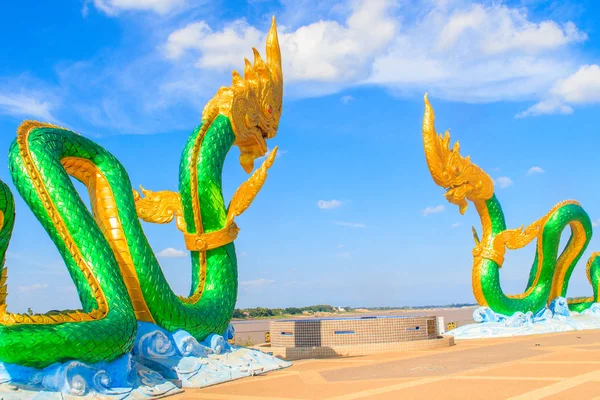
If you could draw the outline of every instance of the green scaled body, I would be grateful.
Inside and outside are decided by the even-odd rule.
[[[103,318],[91,321],[76,321],[52,324],[30,323],[28,315],[14,315],[14,320],[23,322],[5,326],[2,320],[9,316],[4,312],[0,319],[0,361],[10,363],[41,368],[56,362],[68,359],[77,359],[89,363],[114,359],[130,350],[135,337],[137,324],[131,303],[112,250],[73,185],[60,162],[61,158],[74,156],[88,159],[113,174],[115,178],[128,184],[128,178],[122,169],[114,169],[114,165],[120,165],[110,154],[94,143],[69,131],[50,128],[41,128],[32,130],[27,141],[27,145],[49,195],[75,244],[101,286],[109,311]],[[31,178],[25,167],[20,145],[14,141],[9,154],[9,164],[12,179],[19,192],[57,247],[75,284],[82,306],[81,313],[87,313],[99,308],[90,287],[59,234],[44,205],[38,195]],[[11,235],[15,217],[14,201],[7,186],[1,182],[2,191],[1,210],[4,215],[4,223],[0,234],[1,252],[5,253]],[[48,313],[45,317],[51,320],[54,316]]]
[[[574,269],[588,245],[592,235],[592,224],[588,215],[580,205],[575,203],[569,203],[555,207],[548,216],[547,220],[543,225],[527,285],[523,294],[510,296],[505,294],[500,285],[500,265],[491,259],[484,259],[481,265],[479,278],[483,296],[488,306],[497,313],[508,315],[512,315],[516,312],[536,312],[542,309],[557,296],[566,297],[569,280]],[[594,254],[588,262],[587,275],[593,289],[593,297],[576,301],[569,301],[569,308],[573,311],[583,311],[598,300],[598,286],[600,282],[600,259]],[[490,216],[492,231],[492,240],[499,234],[506,230],[504,215],[495,195],[484,203]],[[579,228],[578,237],[572,232],[564,250],[560,252],[560,241],[561,235],[569,226],[577,224]],[[554,284],[556,286],[555,293],[551,290]],[[573,254],[563,263],[569,253]]]
[[[133,306],[114,254],[93,216],[82,201],[60,160],[70,157],[88,160],[105,176],[116,201],[118,213],[146,304],[156,324],[169,331],[184,329],[200,341],[212,333],[222,334],[228,326],[237,297],[237,262],[233,243],[206,251],[206,268],[202,294],[196,302],[186,302],[172,291],[144,234],[137,214],[130,180],[123,166],[106,150],[89,140],[68,130],[51,127],[39,127],[30,131],[26,145],[46,191],[73,241],[106,299],[107,314],[94,320],[52,323],[57,314],[33,315],[7,313],[4,295],[0,323],[0,361],[39,368],[70,359],[90,363],[112,360],[130,351],[136,334],[137,324]],[[191,158],[193,144],[202,127],[195,130],[183,152],[180,167],[180,195],[188,230],[194,232],[190,178],[191,165],[198,165],[198,190],[204,231],[209,232],[223,228],[227,211],[221,191],[221,176],[224,160],[235,139],[229,119],[220,114],[205,132],[197,163]],[[24,166],[22,145],[16,139],[11,148],[9,158],[11,175],[17,189],[56,245],[76,286],[83,309],[71,313],[86,314],[99,308],[92,289],[51,219],[28,170]],[[3,261],[15,221],[15,208],[12,194],[6,185],[0,181],[0,209],[4,217],[0,237],[0,253]],[[201,267],[199,252],[191,252],[192,268],[192,292],[200,285]],[[6,280],[6,271],[3,271],[3,285]]]
[[[77,360],[88,364],[112,360],[131,351],[137,332],[138,321],[155,324],[170,332],[184,330],[200,342],[212,334],[223,334],[228,327],[237,298],[237,262],[233,242],[239,230],[233,219],[247,209],[264,183],[276,154],[276,147],[257,170],[238,188],[227,208],[222,195],[222,170],[226,156],[234,143],[240,150],[240,164],[249,174],[254,167],[254,160],[267,154],[266,141],[276,135],[282,110],[283,82],[280,50],[274,17],[266,39],[266,60],[254,49],[254,63],[245,62],[244,77],[233,71],[231,87],[221,87],[204,108],[201,125],[194,130],[182,153],[179,176],[179,193],[141,191],[147,196],[143,199],[133,189],[126,171],[116,158],[100,146],[73,132],[48,124],[26,121],[18,128],[17,137],[10,150],[9,165],[14,185],[57,247],[75,284],[83,309],[32,315],[9,313],[6,308],[6,279],[5,256],[15,221],[14,199],[6,185],[0,181],[0,254],[2,261],[0,280],[0,363],[40,368],[69,360]],[[139,218],[152,223],[167,223],[175,219],[190,252],[192,265],[192,285],[189,297],[177,296],[170,287],[144,234]],[[92,212],[86,209],[70,178],[80,180],[89,190]]]
[[[561,202],[541,218],[528,226],[515,229],[507,229],[504,214],[495,193],[495,182],[484,170],[472,162],[470,157],[461,157],[458,141],[451,146],[449,130],[443,136],[437,133],[434,124],[435,114],[425,94],[425,110],[422,127],[424,150],[428,168],[435,183],[446,189],[445,198],[451,203],[458,206],[462,215],[470,203],[474,204],[481,221],[482,232],[481,239],[473,227],[476,246],[473,251],[472,285],[474,296],[479,305],[488,307],[496,313],[511,316],[516,313],[538,312],[558,298],[565,298],[571,274],[587,247],[592,236],[592,224],[588,215],[578,202],[570,200]],[[530,244],[535,244],[536,251],[528,282],[523,293],[512,295],[505,294],[500,285],[500,272],[507,251],[520,249]],[[600,300],[600,253],[593,253],[587,263],[587,277],[593,289],[593,297],[567,300],[571,311],[583,311]],[[572,232],[564,249],[560,250],[561,234],[568,228]],[[562,307],[562,299],[558,304]]]

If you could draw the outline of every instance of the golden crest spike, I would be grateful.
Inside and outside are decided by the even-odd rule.
[[[425,107],[425,111],[424,115],[422,128],[424,137],[426,135],[428,136],[435,135],[434,121],[435,117],[434,112],[428,99],[427,92],[424,96]]]
[[[443,149],[440,148],[440,139],[436,133],[434,125],[435,114],[428,99],[427,92],[424,96],[425,110],[422,125],[422,131],[425,153],[427,164],[433,179],[439,186],[444,186],[444,182],[442,178],[442,174],[444,169],[443,154]]]
[[[274,15],[272,18],[272,24],[269,32],[267,36],[266,45],[266,63],[272,75],[274,81],[282,87],[283,82],[283,78],[281,60],[281,55],[277,32],[276,20]]]
[[[253,49],[254,59],[254,66],[255,68],[266,67],[266,65],[264,61],[260,55],[259,51],[255,48],[253,46],[252,51]]]
[[[243,81],[243,79],[239,73],[235,70],[233,70],[232,73],[232,84],[235,85],[236,85]]]
[[[147,197],[150,192],[151,194],[151,191],[147,190],[141,185],[140,184],[140,189],[142,194]]]
[[[276,146],[271,152],[268,157],[266,161],[265,160],[264,168],[268,169],[269,168],[272,166],[276,157],[278,149],[278,146]]]
[[[253,66],[247,58],[244,58],[245,65],[244,74],[244,79],[248,80],[252,80],[256,79],[256,75]]]

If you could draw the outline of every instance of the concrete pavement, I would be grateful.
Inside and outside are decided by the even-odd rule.
[[[332,400],[370,399],[487,399],[575,399],[580,400],[593,399],[600,400],[600,331],[581,331],[575,332],[513,338],[463,341],[450,348],[437,350],[379,354],[368,356],[295,361],[291,368],[203,389],[188,390],[174,399],[249,400],[327,399]]]

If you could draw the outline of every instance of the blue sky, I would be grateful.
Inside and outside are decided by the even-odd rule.
[[[154,190],[177,190],[178,159],[187,136],[198,123],[204,105],[220,86],[229,84],[231,69],[240,68],[254,45],[262,50],[271,15],[277,15],[284,60],[285,97],[279,133],[268,145],[279,145],[281,152],[259,197],[237,223],[242,228],[237,242],[240,283],[238,307],[277,307],[323,303],[358,306],[438,304],[471,301],[471,225],[479,226],[477,216],[471,207],[464,217],[443,199],[444,191],[431,181],[424,159],[421,140],[422,96],[427,90],[437,114],[437,131],[452,128],[453,140],[461,140],[462,150],[497,180],[496,190],[512,228],[531,223],[562,199],[579,199],[594,221],[600,221],[600,192],[597,188],[597,118],[600,89],[598,7],[594,2],[429,0],[418,2],[385,0],[353,1],[284,0],[278,1],[104,0],[72,1],[56,6],[53,2],[25,1],[3,4],[0,21],[0,178],[12,186],[5,157],[20,121],[29,118],[61,124],[91,138],[116,155],[126,167],[133,183]],[[7,260],[9,271],[9,310],[21,311],[30,306],[36,311],[78,307],[77,295],[55,247],[17,194],[17,221]],[[143,225],[173,287],[180,293],[187,292],[190,279],[183,238],[174,226]],[[509,254],[501,273],[504,291],[515,293],[524,289],[534,251],[532,246]],[[227,161],[224,187],[227,198],[247,176],[239,165],[235,148]],[[573,274],[569,295],[591,294],[582,261]],[[586,254],[600,249],[600,236],[595,236]]]

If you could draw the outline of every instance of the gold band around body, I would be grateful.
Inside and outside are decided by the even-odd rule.
[[[223,246],[232,242],[236,239],[240,229],[233,221],[232,223],[219,230],[202,234],[190,233],[185,232],[184,236],[186,247],[189,251],[208,251]]]

